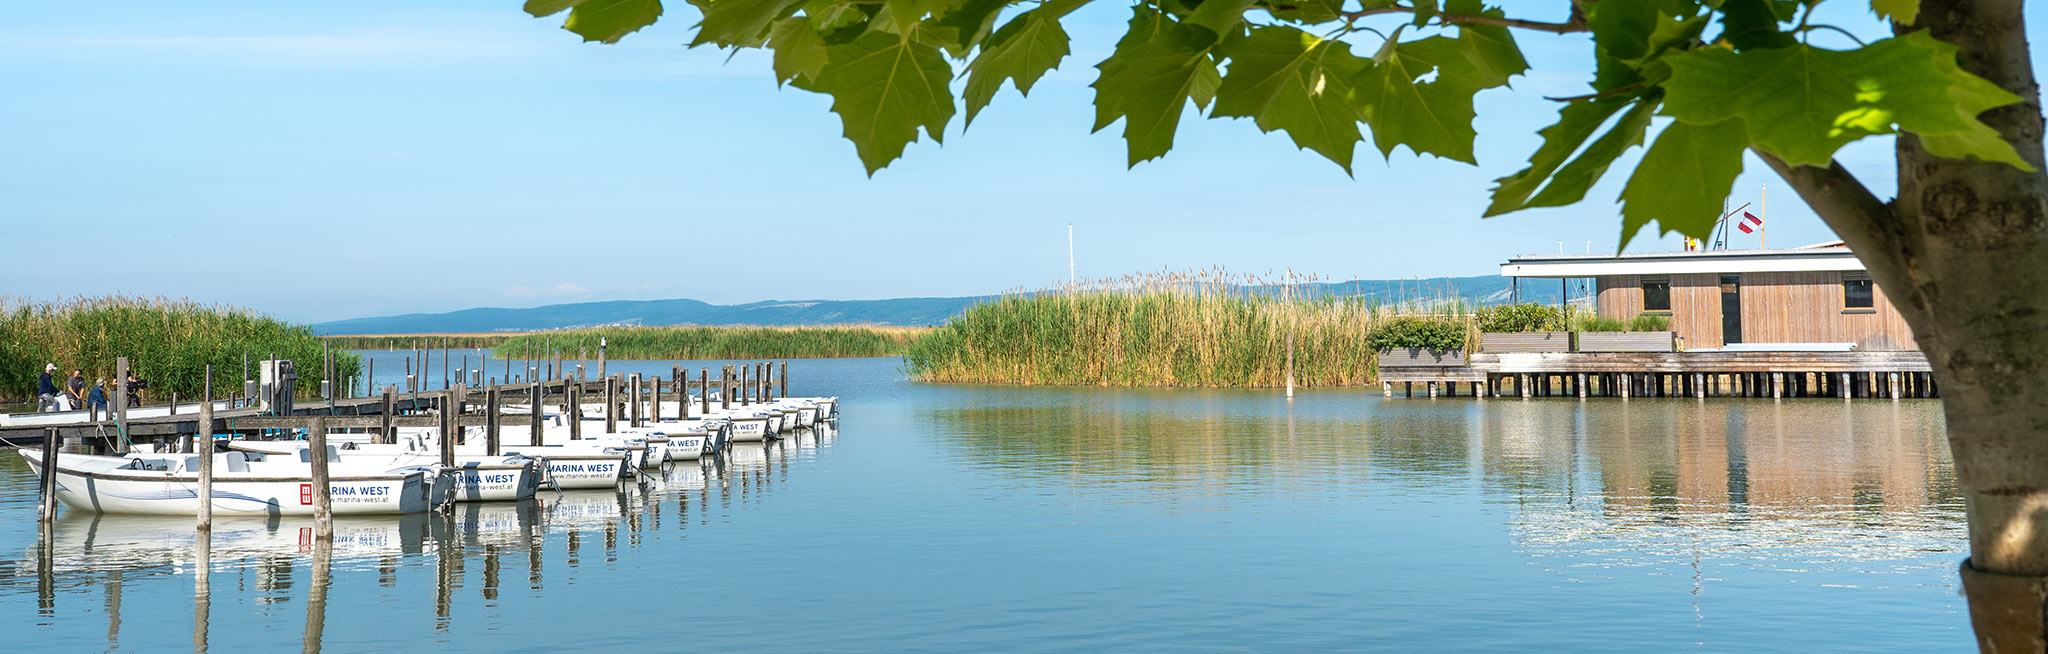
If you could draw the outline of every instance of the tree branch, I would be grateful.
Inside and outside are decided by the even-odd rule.
[[[1538,21],[1474,14],[1464,14],[1443,12],[1435,15],[1443,24],[1468,24],[1489,25],[1562,34],[1591,31],[1589,27],[1575,11],[1572,21],[1562,23]],[[1394,7],[1370,9],[1341,13],[1346,19],[1353,20],[1374,15],[1394,13],[1414,13],[1413,7]]]
[[[1792,166],[1766,150],[1750,149],[1784,179],[1851,248],[1859,252],[1893,252],[1892,235],[1885,229],[1891,218],[1891,206],[1871,192],[1851,173],[1833,160],[1827,168],[1812,166]]]

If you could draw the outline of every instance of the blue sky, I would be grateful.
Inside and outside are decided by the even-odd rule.
[[[1127,5],[1099,2],[1068,19],[1075,52],[1025,100],[1007,88],[964,135],[957,115],[942,147],[927,140],[869,180],[823,96],[775,85],[765,53],[683,48],[697,14],[679,0],[660,23],[613,46],[583,44],[554,18],[532,19],[507,2],[201,3],[114,2],[86,12],[57,2],[17,6],[0,32],[1,107],[0,218],[9,229],[10,271],[0,294],[38,299],[109,293],[161,295],[235,304],[302,321],[472,307],[682,297],[725,303],[770,299],[845,299],[982,294],[1064,280],[1067,223],[1074,223],[1081,276],[1221,266],[1238,273],[1297,271],[1336,280],[1493,274],[1508,254],[1614,249],[1619,225],[1613,202],[1633,155],[1577,206],[1479,219],[1493,179],[1520,170],[1556,106],[1540,96],[1582,94],[1590,57],[1586,36],[1518,35],[1536,70],[1479,98],[1479,167],[1397,151],[1386,163],[1363,144],[1353,179],[1336,166],[1242,120],[1186,119],[1170,156],[1127,171],[1119,125],[1091,135],[1093,69],[1121,31]],[[1734,202],[1754,201],[1768,181],[1771,244],[1796,246],[1834,235],[1753,157],[1736,187]],[[1888,142],[1864,141],[1840,158],[1887,197],[1895,183]],[[1862,2],[1824,4],[1824,17],[1866,35],[1876,32]],[[1677,241],[1642,238],[1631,249],[1674,249]]]

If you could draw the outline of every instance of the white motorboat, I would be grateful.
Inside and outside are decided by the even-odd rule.
[[[71,509],[106,513],[194,516],[198,513],[198,455],[132,455],[121,457],[59,454],[54,464],[57,500]],[[220,515],[312,515],[314,499],[310,465],[291,458],[232,451],[215,455],[211,510]],[[397,469],[372,464],[339,462],[330,463],[329,491],[334,515],[415,513],[431,508],[430,493],[437,481],[444,490],[453,476],[442,471],[406,467]],[[21,454],[38,475],[44,464],[40,451],[22,450]]]
[[[524,500],[532,497],[548,475],[542,461],[517,454],[494,457],[458,452],[454,459],[452,500],[463,502]],[[439,465],[439,454],[405,444],[385,445],[349,442],[338,445],[329,444],[330,462],[358,462],[392,468],[417,467],[424,468]],[[306,458],[307,441],[230,441],[226,446],[240,451]]]

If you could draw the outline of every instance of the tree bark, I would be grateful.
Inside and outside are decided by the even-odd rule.
[[[1840,168],[1788,167],[1773,157],[1765,157],[1860,257],[1909,323],[1941,386],[1950,443],[1970,525],[1970,558],[1963,563],[1961,575],[1980,649],[1986,652],[2048,652],[2048,489],[2048,176],[2001,164],[1941,158],[1926,152],[1915,135],[1905,134],[1896,139],[1898,198],[1887,206],[1873,197]],[[2021,0],[1924,0],[1916,25],[1898,27],[1899,32],[1927,29],[1941,41],[1957,45],[1960,66],[2024,98],[1980,115],[2038,169],[2044,169],[2042,111],[2028,51]]]

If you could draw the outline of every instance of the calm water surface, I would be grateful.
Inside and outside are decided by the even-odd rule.
[[[0,611],[9,616],[7,651],[358,651],[437,645],[471,651],[873,650],[1290,649],[1645,651],[1956,651],[1972,646],[1954,575],[1967,536],[1936,402],[1386,399],[1361,390],[1302,392],[1291,404],[1274,392],[989,387],[907,384],[893,359],[795,361],[791,393],[844,398],[839,432],[738,449],[722,461],[683,465],[618,492],[551,493],[525,504],[463,505],[451,516],[340,520],[331,548],[312,542],[309,522],[221,521],[210,543],[196,543],[189,520],[67,514],[56,525],[49,561],[38,556],[33,480],[17,456],[0,455]],[[666,373],[673,362],[613,362],[613,371]],[[379,378],[396,378],[402,361],[380,353]]]

